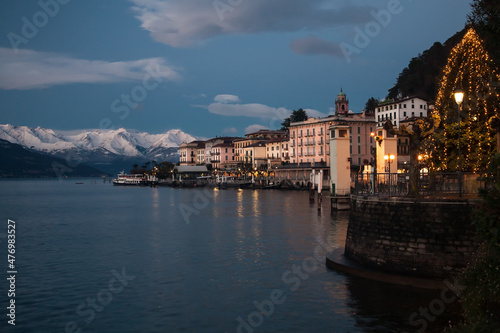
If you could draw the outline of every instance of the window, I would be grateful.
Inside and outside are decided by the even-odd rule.
[[[308,128],[306,132],[307,134],[305,135],[309,136],[309,130]]]
[[[414,103],[413,105],[412,103],[412,109],[416,108],[415,107]]]
[[[358,143],[361,143],[361,138],[362,137],[358,136]]]
[[[361,132],[361,128],[359,126],[357,129],[358,134],[362,133]]]
[[[394,112],[394,119],[398,118],[396,116],[396,112]]]
[[[361,147],[362,146],[358,145],[358,154],[361,154]]]
[[[406,117],[407,115],[407,113],[405,112],[403,112],[403,116]]]
[[[420,109],[423,109],[423,105],[420,105]]]
[[[423,112],[420,112],[420,117],[423,117]],[[457,139],[457,141],[458,141],[458,140]]]
[[[404,104],[404,108],[407,108],[406,104]]]
[[[313,137],[315,134],[315,129],[313,127],[312,132]]]
[[[424,105],[424,110],[426,110],[426,105]]]

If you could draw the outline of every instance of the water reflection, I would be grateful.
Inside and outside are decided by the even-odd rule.
[[[365,332],[400,332],[404,331],[409,332],[416,332],[423,327],[414,321],[409,321],[412,314],[429,305],[432,300],[436,299],[440,299],[440,291],[411,288],[378,282],[352,276],[348,276],[346,284],[349,292],[349,297],[348,306],[353,310],[357,325]],[[456,313],[458,304],[451,304],[441,316],[436,317],[434,321],[429,323],[424,332],[442,332],[452,317],[452,313]]]

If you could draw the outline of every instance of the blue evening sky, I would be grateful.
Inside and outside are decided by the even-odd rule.
[[[155,133],[177,128],[196,136],[241,135],[253,129],[280,127],[281,120],[293,110],[304,107],[311,116],[326,116],[334,105],[334,100],[342,85],[350,101],[350,109],[360,113],[369,97],[383,98],[409,60],[431,46],[436,41],[443,42],[464,27],[470,9],[469,0],[354,0],[44,0],[2,0],[0,4],[0,123],[66,130],[121,127]]]

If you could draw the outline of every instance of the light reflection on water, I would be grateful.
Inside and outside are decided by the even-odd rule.
[[[254,332],[396,332],[404,327],[411,312],[429,303],[435,295],[371,282],[342,275],[325,268],[323,259],[305,279],[293,273],[285,281],[283,274],[303,265],[320,244],[327,244],[329,249],[343,247],[347,228],[348,214],[344,212],[330,214],[326,197],[319,213],[316,204],[310,204],[307,192],[279,191],[148,188],[122,188],[100,183],[77,185],[72,181],[37,180],[33,181],[0,181],[0,211],[3,219],[15,219],[19,226],[18,233],[20,276],[18,284],[19,329],[24,332],[64,331],[66,322],[75,321],[87,332],[236,332],[239,316],[245,318],[257,309],[253,303],[268,300],[271,290],[282,290],[287,301],[276,306],[273,313]],[[107,286],[111,271],[123,268],[136,278],[87,324],[76,310],[77,306]],[[186,222],[178,210],[180,202],[197,210]],[[209,198],[193,205],[196,194]],[[292,291],[292,276],[301,285]],[[320,248],[323,256],[327,249]]]

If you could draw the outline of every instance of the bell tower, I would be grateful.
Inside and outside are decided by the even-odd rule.
[[[347,115],[349,110],[349,102],[347,99],[346,95],[341,88],[341,92],[337,95],[337,98],[335,102],[335,115]]]

